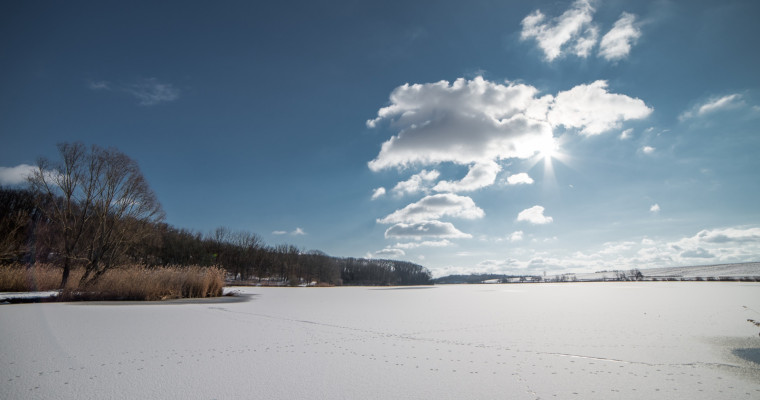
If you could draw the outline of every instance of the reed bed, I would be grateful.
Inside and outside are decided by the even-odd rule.
[[[80,287],[79,282],[84,272],[82,268],[72,270],[67,287],[59,293],[58,299],[62,301],[83,300],[157,300],[185,298],[212,297],[221,296],[223,291],[225,270],[218,267],[161,267],[151,268],[135,265],[112,268],[107,271],[94,282]],[[30,267],[19,265],[0,266],[0,291],[9,291],[13,292],[55,290],[59,288],[61,277],[61,270],[47,265],[35,265]]]

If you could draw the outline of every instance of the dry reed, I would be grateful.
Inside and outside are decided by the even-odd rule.
[[[199,297],[214,297],[222,295],[225,273],[224,269],[216,267],[169,267],[149,268],[133,265],[114,268],[107,271],[94,282],[80,287],[79,281],[83,273],[82,269],[74,269],[70,276],[68,285],[58,296],[59,300],[157,300]],[[11,266],[0,266],[0,291],[30,291],[59,289],[61,277],[61,270],[50,266],[40,265],[30,266],[15,265]]]

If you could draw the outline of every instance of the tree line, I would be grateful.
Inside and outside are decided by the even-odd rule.
[[[332,257],[320,251],[305,251],[288,244],[268,246],[258,234],[243,231],[235,232],[223,226],[207,234],[174,227],[165,223],[162,208],[135,161],[116,149],[95,146],[87,147],[81,143],[64,143],[58,145],[60,161],[40,159],[25,188],[0,188],[0,263],[51,264],[61,267],[62,287],[66,284],[72,268],[85,268],[80,284],[94,282],[107,270],[119,265],[136,264],[147,266],[219,266],[225,269],[230,280],[283,285],[294,285],[318,283],[333,285],[414,285],[431,283],[431,272],[422,266],[405,261]]]

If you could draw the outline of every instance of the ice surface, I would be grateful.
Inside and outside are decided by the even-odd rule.
[[[759,329],[745,320],[760,319],[760,283],[730,282],[635,282],[627,283],[588,283],[442,286],[408,289],[352,287],[324,288],[235,288],[250,297],[243,303],[231,299],[144,303],[61,303],[0,305],[0,398],[73,399],[123,398],[204,399],[256,398],[261,399],[496,399],[760,399],[760,365],[752,362],[760,347]]]

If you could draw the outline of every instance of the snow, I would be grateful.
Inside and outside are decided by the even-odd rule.
[[[645,279],[656,279],[671,278],[692,280],[697,278],[712,279],[718,280],[722,278],[727,278],[740,279],[749,277],[753,278],[760,278],[760,263],[755,262],[751,263],[724,264],[716,265],[672,267],[639,269]],[[606,272],[584,273],[571,274],[579,281],[605,280],[603,279],[613,280],[617,279],[617,271],[608,271]],[[628,272],[627,269],[621,272]]]
[[[131,399],[136,398],[201,399],[254,398],[437,399],[609,399],[760,399],[760,365],[756,364],[760,339],[758,329],[746,319],[760,320],[760,282],[627,282],[499,285],[454,285],[412,288],[379,288],[357,287],[317,288],[239,287],[240,297],[146,303],[57,303],[0,305],[0,398],[24,398]]]
[[[8,300],[15,299],[39,299],[57,296],[59,292],[57,291],[33,291],[31,292],[0,292],[0,303]]]

